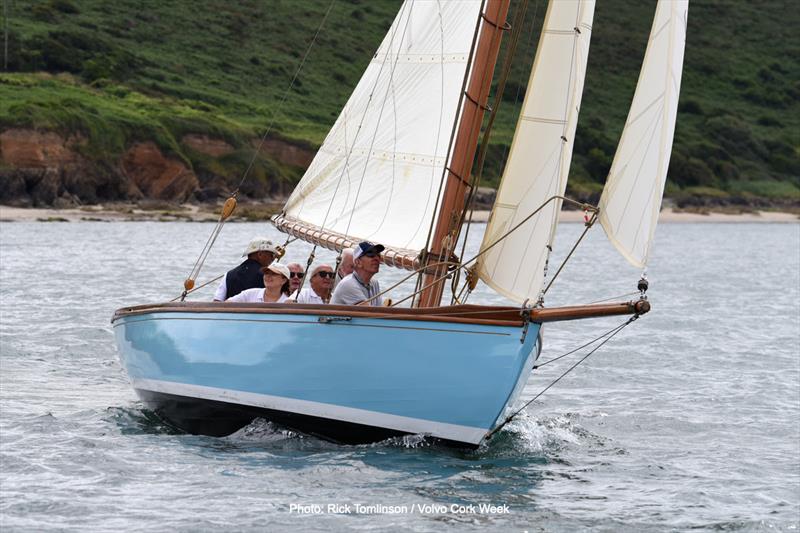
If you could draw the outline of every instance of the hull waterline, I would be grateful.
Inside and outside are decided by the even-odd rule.
[[[461,306],[428,313],[409,310],[371,311],[343,306],[269,306],[246,304],[183,304],[129,308],[118,311],[113,322],[121,360],[140,399],[171,424],[191,433],[219,436],[231,434],[259,416],[296,430],[348,444],[373,442],[400,435],[423,434],[457,445],[477,446],[517,398],[525,384],[537,354],[538,323],[524,324],[517,309],[507,308],[490,316],[475,306]]]

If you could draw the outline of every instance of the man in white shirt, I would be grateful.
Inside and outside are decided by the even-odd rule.
[[[299,293],[295,292],[290,296],[289,301],[304,304],[325,304],[329,301],[333,284],[333,280],[335,275],[332,268],[327,265],[320,265],[312,270],[311,277],[308,279],[310,287],[303,288]]]
[[[357,305],[382,306],[382,300],[379,282],[374,276],[378,273],[381,261],[380,255],[386,248],[382,245],[365,241],[358,244],[354,249],[354,269],[353,273],[345,277],[338,283],[332,296],[331,303],[341,305]]]

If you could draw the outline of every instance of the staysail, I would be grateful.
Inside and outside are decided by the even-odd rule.
[[[646,265],[658,219],[671,151],[676,119],[686,35],[688,0],[659,0],[634,98],[599,205],[600,211],[599,219],[609,239],[626,259],[635,266],[642,268]]]
[[[389,249],[407,251],[414,257],[425,247],[443,171],[452,129],[458,115],[458,103],[481,5],[481,0],[459,0],[442,2],[406,0],[367,69],[304,176],[285,205],[283,213],[275,219],[278,228],[303,238],[312,233],[332,236],[344,243],[367,239],[382,243]]]
[[[549,3],[521,114],[519,118],[507,163],[481,247],[482,252],[493,245],[504,234],[552,197],[564,194],[569,170],[585,74],[595,2],[591,0],[561,0]],[[505,297],[520,303],[528,299],[536,300],[544,278],[544,268],[557,224],[561,201],[556,200],[549,203],[535,216],[483,255],[478,264],[479,278]]]

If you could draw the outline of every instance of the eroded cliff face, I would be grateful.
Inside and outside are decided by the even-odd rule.
[[[55,132],[19,128],[0,131],[0,203],[22,206],[46,206],[65,207],[109,201],[136,201],[144,199],[154,199],[172,202],[183,202],[193,200],[211,200],[229,193],[231,181],[238,181],[239,176],[222,176],[204,171],[198,176],[190,163],[178,157],[165,154],[154,142],[149,141],[132,144],[119,158],[101,159],[87,155],[87,139],[81,135],[65,137]],[[308,147],[296,146],[282,140],[268,139],[261,147],[262,152],[280,163],[304,170],[313,159],[313,152]],[[180,141],[184,148],[211,158],[222,158],[235,152],[237,148],[225,141],[203,135],[187,134]],[[272,188],[264,185],[250,189],[257,193],[268,194]],[[259,141],[252,141],[251,146],[257,146]]]
[[[138,190],[142,197],[170,201],[183,202],[189,199],[199,185],[197,178],[194,173],[181,162],[175,159],[165,157],[157,146],[152,142],[136,143],[123,155],[120,166],[123,174]]]

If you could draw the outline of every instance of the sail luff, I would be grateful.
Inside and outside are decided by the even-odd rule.
[[[503,177],[500,184],[481,247],[486,252],[479,261],[477,269],[479,278],[499,293],[519,303],[529,300],[536,301],[544,279],[544,268],[555,233],[561,201],[552,197],[563,196],[570,165],[573,143],[583,89],[595,4],[593,0],[563,0],[549,3],[526,93]],[[523,221],[528,220],[494,247],[500,236]],[[536,216],[527,218],[538,209]]]
[[[345,236],[354,241],[374,240],[394,249],[421,252],[426,246],[428,230],[436,213],[434,201],[446,161],[449,134],[458,118],[458,100],[482,0],[455,0],[440,2],[406,0],[388,33],[303,177],[284,207],[283,215],[310,227]]]
[[[600,211],[599,220],[609,240],[629,263],[643,269],[647,264],[658,219],[667,173],[675,127],[685,44],[688,0],[659,0],[631,108],[599,204]]]
[[[446,282],[444,275],[447,269],[442,263],[450,258],[458,240],[460,215],[469,185],[469,181],[492,80],[509,7],[511,0],[487,0],[470,76],[457,133],[454,142],[453,151],[445,178],[444,190],[426,257],[426,265],[439,264],[424,276],[422,283],[423,289],[416,304],[421,307],[439,306]]]

